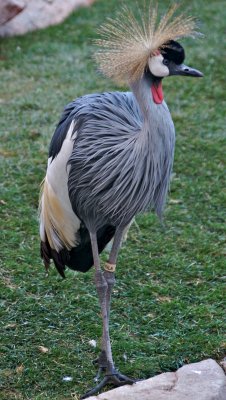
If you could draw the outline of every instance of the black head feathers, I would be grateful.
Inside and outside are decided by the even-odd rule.
[[[172,61],[176,64],[178,65],[183,63],[185,58],[185,52],[183,47],[177,42],[173,40],[169,40],[171,41],[167,42],[161,52],[164,58],[170,61]]]

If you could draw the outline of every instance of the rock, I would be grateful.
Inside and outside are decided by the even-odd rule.
[[[77,8],[81,6],[88,6],[92,4],[95,0],[69,0],[65,1],[59,0],[25,0],[21,3],[24,3],[24,7],[23,11],[5,24],[0,26],[0,37],[12,36],[17,35],[22,35],[28,32],[33,30],[42,29],[50,25],[55,25],[60,23],[73,11]],[[20,2],[19,0],[0,0],[9,3],[13,3]]]
[[[23,10],[25,6],[25,2],[22,0],[1,0],[0,5],[0,25],[2,25],[4,24],[13,18]]]
[[[91,396],[86,400],[172,400],[226,400],[226,377],[221,367],[212,359],[208,359],[197,363],[186,365],[174,372],[164,373],[143,381],[138,382],[132,386],[126,385],[109,391],[96,396]]]

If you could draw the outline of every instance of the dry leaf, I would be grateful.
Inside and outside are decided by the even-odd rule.
[[[154,318],[157,316],[153,313],[148,313],[147,316],[152,319],[153,318]]]
[[[7,324],[5,327],[5,329],[14,329],[18,326],[17,325],[16,323],[10,323],[12,324]]]
[[[38,346],[38,348],[41,353],[45,353],[49,352],[49,349],[43,346]]]
[[[157,300],[161,302],[165,302],[170,303],[172,300],[173,299],[168,296],[159,296],[158,295]]]
[[[16,152],[14,151],[8,151],[1,149],[0,151],[0,155],[4,157],[12,157],[16,155]]]
[[[81,397],[77,397],[79,396],[74,392],[72,392],[71,395],[72,399],[77,400],[81,399],[79,398]]]
[[[2,371],[1,369],[1,374],[5,377],[9,377],[13,375],[15,371],[10,369],[3,369]]]
[[[182,202],[182,200],[178,199],[170,199],[169,202],[169,204],[181,204]]]
[[[20,365],[16,367],[16,372],[17,374],[21,374],[23,372],[24,368],[23,364]]]

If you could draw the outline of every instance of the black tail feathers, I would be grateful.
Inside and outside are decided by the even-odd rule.
[[[48,270],[50,266],[50,260],[53,259],[55,266],[60,275],[64,278],[65,278],[64,269],[65,271],[65,264],[63,259],[62,258],[60,253],[59,253],[55,250],[51,249],[48,240],[45,242],[41,241],[40,250],[42,260],[43,258],[44,265],[47,271],[49,271]]]
[[[91,244],[88,230],[84,226],[79,229],[80,240],[80,244],[70,250],[62,249],[59,253],[51,248],[48,242],[41,242],[41,256],[44,262],[45,267],[48,270],[50,263],[50,259],[53,259],[56,268],[61,276],[65,279],[65,266],[68,266],[70,269],[75,270],[82,272],[87,272],[93,265],[93,258]],[[99,229],[97,232],[97,237],[99,253],[101,253],[113,237],[115,233],[115,227],[109,225]]]

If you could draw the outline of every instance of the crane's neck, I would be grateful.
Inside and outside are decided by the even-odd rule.
[[[152,85],[160,83],[161,79],[158,83],[151,74],[145,74],[142,79],[131,84],[131,88],[140,109],[142,116],[142,124],[141,129],[136,136],[136,140],[135,144],[137,153],[141,156],[136,159],[136,170],[139,171],[139,177],[143,179],[147,179],[146,185],[150,190],[154,207],[158,215],[161,216],[163,210],[169,183],[173,160],[174,145],[175,137],[174,125],[167,107],[165,104],[156,103],[152,89]]]
[[[158,107],[163,103],[162,79],[154,77],[151,73],[145,72],[144,76],[139,80],[135,82],[131,83],[130,87],[137,101],[141,111],[143,118],[144,124],[149,124],[155,117],[156,111],[158,111]]]

